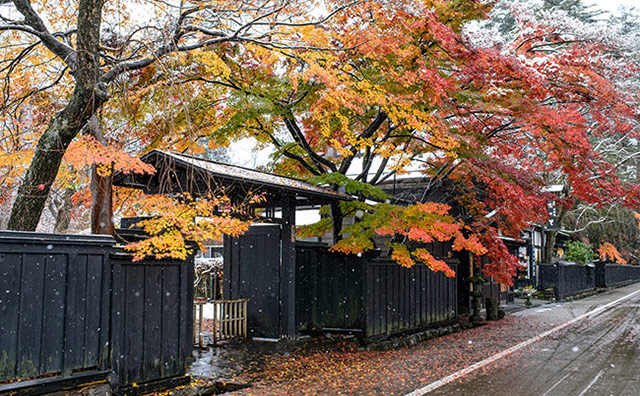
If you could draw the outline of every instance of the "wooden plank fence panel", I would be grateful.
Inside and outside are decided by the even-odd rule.
[[[22,281],[22,285],[20,297],[20,318],[18,344],[18,350],[20,353],[20,357],[17,363],[17,373],[18,377],[33,377],[39,375],[40,348],[42,333],[42,313],[45,307],[43,301],[45,257],[40,254],[25,254],[23,258]]]
[[[2,231],[0,235],[0,335],[0,381],[46,377],[53,383],[64,377],[71,377],[75,372],[91,370],[104,372],[110,365],[110,360],[85,359],[86,356],[108,356],[109,314],[103,319],[103,313],[110,302],[103,292],[104,274],[110,270],[103,260],[114,242],[110,237],[94,237]],[[87,254],[93,254],[98,258],[95,267],[95,284],[87,284]],[[22,381],[3,386],[18,390],[30,381]],[[86,304],[91,304],[92,312],[87,311]]]
[[[386,271],[389,277],[388,280],[389,287],[387,289],[387,312],[390,317],[385,324],[386,332],[390,333],[394,332],[396,324],[399,319],[399,314],[396,308],[398,304],[399,297],[397,291],[399,281],[397,277],[397,267],[386,267]]]
[[[112,344],[110,327],[113,320],[111,306],[113,302],[113,297],[115,286],[113,282],[113,277],[112,264],[110,263],[108,255],[98,255],[102,266],[102,302],[108,302],[99,304],[100,316],[100,330],[99,345],[100,343],[98,366],[101,368],[112,366],[111,354],[112,350]]]
[[[103,262],[102,257],[95,255],[87,255],[86,290],[84,295],[85,311],[84,348],[84,360],[83,365],[85,368],[92,367],[97,367],[99,362],[101,342],[100,343],[101,327],[101,317],[100,302],[103,296],[102,292],[103,280]]]
[[[77,367],[81,367],[83,362],[83,354],[78,352],[82,350],[84,344],[84,329],[85,305],[83,300],[86,294],[86,267],[87,255],[70,254],[69,269],[67,277],[67,292],[65,308],[66,308],[65,317],[69,319],[65,330],[65,347],[64,366],[63,371],[65,375],[70,375],[73,370]]]
[[[143,332],[144,336],[143,363],[143,378],[148,379],[156,379],[161,377],[161,362],[158,357],[162,354],[161,346],[162,324],[162,305],[153,303],[157,301],[162,301],[162,266],[145,266],[144,293],[144,327]]]
[[[640,281],[640,266],[615,264],[611,263],[603,263],[596,263],[595,274],[596,287],[614,287],[623,285],[634,282]]]
[[[180,349],[178,353],[179,368],[181,370],[175,374],[185,375],[188,363],[187,359],[191,357],[193,349],[193,344],[191,341],[191,335],[194,323],[192,315],[193,309],[194,290],[193,286],[194,282],[194,266],[193,255],[189,259],[184,262],[173,260],[166,265],[177,266],[181,268],[180,275],[180,288],[178,294],[180,299],[179,312],[179,317],[184,319],[180,321],[181,323],[180,331],[178,335]]]
[[[126,365],[124,375],[122,379],[124,383],[129,383],[144,379],[142,371],[144,336],[144,292],[143,288],[145,276],[145,268],[140,265],[124,265],[122,270],[125,270],[125,291],[124,320],[127,330],[124,339],[124,352],[123,354],[126,358]]]
[[[114,278],[124,283],[122,292],[115,295],[114,310],[122,310],[121,317],[126,326],[116,329],[114,352],[117,356],[115,367],[115,382],[117,387],[128,387],[134,382],[139,384],[184,375],[186,371],[187,357],[191,355],[192,346],[193,304],[193,262],[191,257],[184,261],[148,258],[133,263],[130,256],[122,251],[118,251],[110,257],[114,264]]]
[[[370,337],[385,336],[396,333],[441,324],[454,319],[457,311],[457,303],[455,286],[456,278],[448,278],[442,273],[434,273],[427,268],[419,265],[409,268],[404,268],[390,260],[374,260],[368,263],[367,293],[371,295],[366,306],[367,335]],[[455,268],[457,262],[452,260],[448,263]]]
[[[60,254],[53,254],[46,257],[44,288],[44,300],[50,308],[43,311],[43,327],[46,332],[46,336],[42,337],[42,343],[41,347],[42,353],[46,358],[41,360],[40,372],[45,373],[58,372],[62,371],[62,362],[63,352],[60,347],[64,341],[64,322],[65,284],[67,260],[67,256]],[[98,348],[98,342],[94,347]]]
[[[176,266],[168,266],[163,268],[162,321],[162,350],[161,357],[163,364],[161,373],[163,377],[169,376],[179,372],[178,355],[180,343],[179,338],[179,324],[175,317],[175,313],[179,311],[180,302],[177,297],[180,292],[179,282],[180,272],[180,267]]]
[[[426,323],[432,323],[436,322],[436,298],[429,298],[429,294],[434,294],[435,290],[436,283],[435,274],[429,271],[429,280],[427,288],[427,297],[429,301],[430,312],[429,313],[429,321]]]
[[[579,293],[594,290],[596,286],[596,280],[594,276],[595,269],[588,265],[566,264],[561,263],[553,265],[539,265],[539,289],[554,288],[557,298],[562,298]]]
[[[281,328],[280,302],[284,285],[280,283],[281,273],[281,258],[280,239],[282,230],[280,225],[260,225],[252,228],[240,238],[225,238],[225,268],[224,277],[227,287],[224,294],[226,300],[241,299],[248,299],[248,329],[252,336],[277,338],[280,334]],[[232,322],[224,321],[223,326],[226,333],[230,332],[232,328]]]
[[[0,339],[0,381],[12,379],[16,377],[16,363],[18,354],[17,349],[19,311],[21,268],[21,254],[6,253],[2,252],[0,256],[0,317],[4,319],[0,323],[0,332],[3,336]]]
[[[0,382],[16,379],[36,379],[1,385],[7,389],[18,390],[35,381],[45,381],[47,390],[56,392],[56,386],[67,386],[71,383],[82,383],[84,377],[105,380],[113,369],[112,383],[116,388],[130,386],[132,382],[143,383],[148,380],[159,380],[186,374],[186,357],[191,355],[191,339],[193,288],[193,263],[191,259],[185,261],[149,260],[133,263],[130,255],[113,249],[114,241],[112,237],[60,235],[1,231],[0,236],[0,353]]]

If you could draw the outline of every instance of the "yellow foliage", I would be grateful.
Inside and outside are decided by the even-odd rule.
[[[134,253],[134,260],[140,260],[147,256],[155,256],[159,258],[172,258],[183,259],[193,252],[188,242],[196,244],[202,251],[204,248],[203,243],[208,240],[221,240],[223,235],[237,236],[246,232],[251,224],[250,220],[249,209],[252,205],[260,203],[265,199],[259,195],[250,195],[243,204],[233,205],[224,193],[217,196],[211,195],[203,198],[193,199],[187,193],[178,199],[160,195],[147,196],[136,202],[136,213],[152,217],[137,224],[148,234],[149,238],[127,245],[126,249]]]
[[[215,51],[211,50],[199,50],[192,55],[196,58],[196,62],[201,64],[207,73],[214,77],[221,77],[225,78],[229,77],[231,71],[227,64],[220,57]]]

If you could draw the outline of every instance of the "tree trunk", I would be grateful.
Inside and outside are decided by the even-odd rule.
[[[554,257],[556,238],[559,231],[550,231],[546,230],[545,233],[544,249],[543,262],[550,265]]]
[[[483,286],[482,275],[481,270],[479,265],[474,264],[473,269],[473,275],[471,281],[473,287],[473,291],[471,293],[471,315],[470,320],[473,322],[478,322],[482,321],[481,312],[481,304],[483,296]],[[479,260],[476,257],[475,260]]]
[[[70,218],[71,210],[73,206],[72,198],[74,193],[74,190],[70,188],[65,188],[61,193],[61,198],[56,204],[54,209],[54,205],[50,205],[50,210],[54,216],[55,220],[54,233],[62,233],[68,230],[70,223]]]
[[[92,234],[99,234],[114,235],[115,231],[113,220],[113,196],[112,192],[113,186],[113,167],[112,165],[109,174],[105,176],[101,176],[98,171],[96,165],[93,164],[91,178],[92,207],[91,218],[91,228]],[[95,114],[90,120],[87,126],[88,131],[98,142],[105,145],[106,141],[98,118]]]
[[[74,90],[67,106],[55,116],[38,142],[30,166],[20,187],[9,218],[8,228],[14,230],[35,231],[39,221],[52,185],[55,180],[63,157],[68,146],[81,130],[90,118],[108,97],[105,87],[99,85],[100,68],[99,50],[101,15],[104,0],[79,0],[79,7],[77,40],[76,44],[77,62],[73,72],[76,83]]]

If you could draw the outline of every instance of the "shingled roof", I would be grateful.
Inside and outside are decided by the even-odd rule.
[[[283,196],[294,196],[296,200],[296,206],[310,206],[329,203],[338,200],[350,200],[350,196],[324,187],[315,185],[302,180],[233,165],[212,161],[174,152],[159,150],[154,150],[141,157],[141,160],[155,167],[157,172],[153,175],[127,175],[119,173],[114,176],[114,185],[119,186],[141,189],[148,193],[174,194],[187,192],[195,196],[201,196],[211,192],[222,190],[231,198],[241,200],[250,193],[264,194],[266,200],[265,207],[272,206],[278,206]]]

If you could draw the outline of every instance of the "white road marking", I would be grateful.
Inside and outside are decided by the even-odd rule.
[[[563,381],[573,373],[571,372],[569,372],[559,380],[550,388],[541,396],[546,396]]]
[[[403,396],[422,396],[475,371],[507,356],[514,352],[526,347],[585,318],[598,314],[611,307],[640,293],[640,289],[636,291],[579,316],[569,321],[555,327],[527,340],[513,346],[487,358],[441,379],[409,393]]]
[[[600,370],[600,371],[588,385],[578,396],[582,396],[595,384],[602,374],[603,374],[604,370]]]

